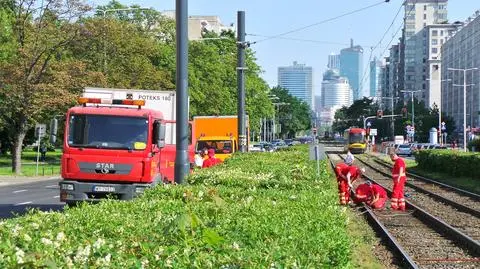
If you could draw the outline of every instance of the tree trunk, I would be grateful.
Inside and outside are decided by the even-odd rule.
[[[13,150],[12,155],[12,172],[16,174],[16,175],[20,175],[22,172],[22,166],[21,159],[23,142],[27,132],[26,124],[26,120],[24,119],[23,118],[19,124],[19,128],[17,133],[14,138]]]

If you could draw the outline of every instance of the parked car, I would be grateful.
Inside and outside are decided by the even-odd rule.
[[[410,146],[407,144],[400,144],[396,150],[397,155],[402,155],[411,156],[412,154],[412,152]]]
[[[249,147],[249,151],[252,152],[264,152],[265,150],[262,144],[253,144],[255,145],[250,145]]]

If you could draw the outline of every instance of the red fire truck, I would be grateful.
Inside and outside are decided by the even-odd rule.
[[[142,95],[134,91],[122,90],[126,99],[110,99],[87,97],[79,97],[80,106],[72,107],[67,111],[61,167],[62,180],[60,184],[60,200],[70,204],[74,204],[79,201],[97,201],[103,198],[110,197],[123,200],[131,199],[143,193],[146,188],[167,181],[174,181],[175,141],[169,141],[174,130],[175,120],[166,119],[161,106],[156,109],[143,107],[150,100],[155,100],[154,94],[165,96],[165,92],[151,91],[146,95],[144,90]],[[189,161],[193,162],[194,151],[192,143],[189,147]],[[113,90],[116,96],[118,96],[118,90]],[[175,104],[175,100],[168,100],[168,102]]]

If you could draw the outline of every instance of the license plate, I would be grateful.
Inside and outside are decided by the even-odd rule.
[[[115,192],[115,187],[111,186],[94,186],[93,191],[96,192]]]

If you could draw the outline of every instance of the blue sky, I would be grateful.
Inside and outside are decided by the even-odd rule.
[[[327,57],[330,53],[337,53],[343,48],[349,46],[350,38],[354,38],[354,43],[361,45],[364,49],[364,63],[366,67],[370,54],[371,48],[377,44],[392,22],[403,0],[390,0],[390,2],[381,4],[354,14],[283,36],[287,38],[311,40],[320,42],[310,42],[282,39],[271,39],[252,45],[252,49],[256,51],[257,61],[264,71],[263,78],[272,86],[277,85],[277,67],[282,66],[289,66],[295,61],[314,67],[314,88],[316,95],[320,94],[322,74],[326,69]],[[272,36],[320,22],[327,19],[382,2],[382,0],[266,0],[244,0],[240,1],[226,0],[189,0],[189,15],[217,15],[225,25],[236,22],[236,15],[238,10],[245,10],[247,41],[256,41],[264,38],[253,35]],[[474,13],[480,6],[480,0],[450,0],[448,4],[448,17],[451,22],[459,20],[463,21]],[[131,0],[119,0],[123,5],[137,4],[143,7],[152,7],[158,11],[175,9],[175,1]],[[380,57],[385,48],[401,25],[403,16],[403,7],[400,13],[378,48],[373,51],[372,56]],[[100,5],[110,2],[103,0],[93,0],[94,5]],[[392,45],[397,42],[398,37],[394,37]],[[364,92],[368,87],[368,83],[364,83]]]

